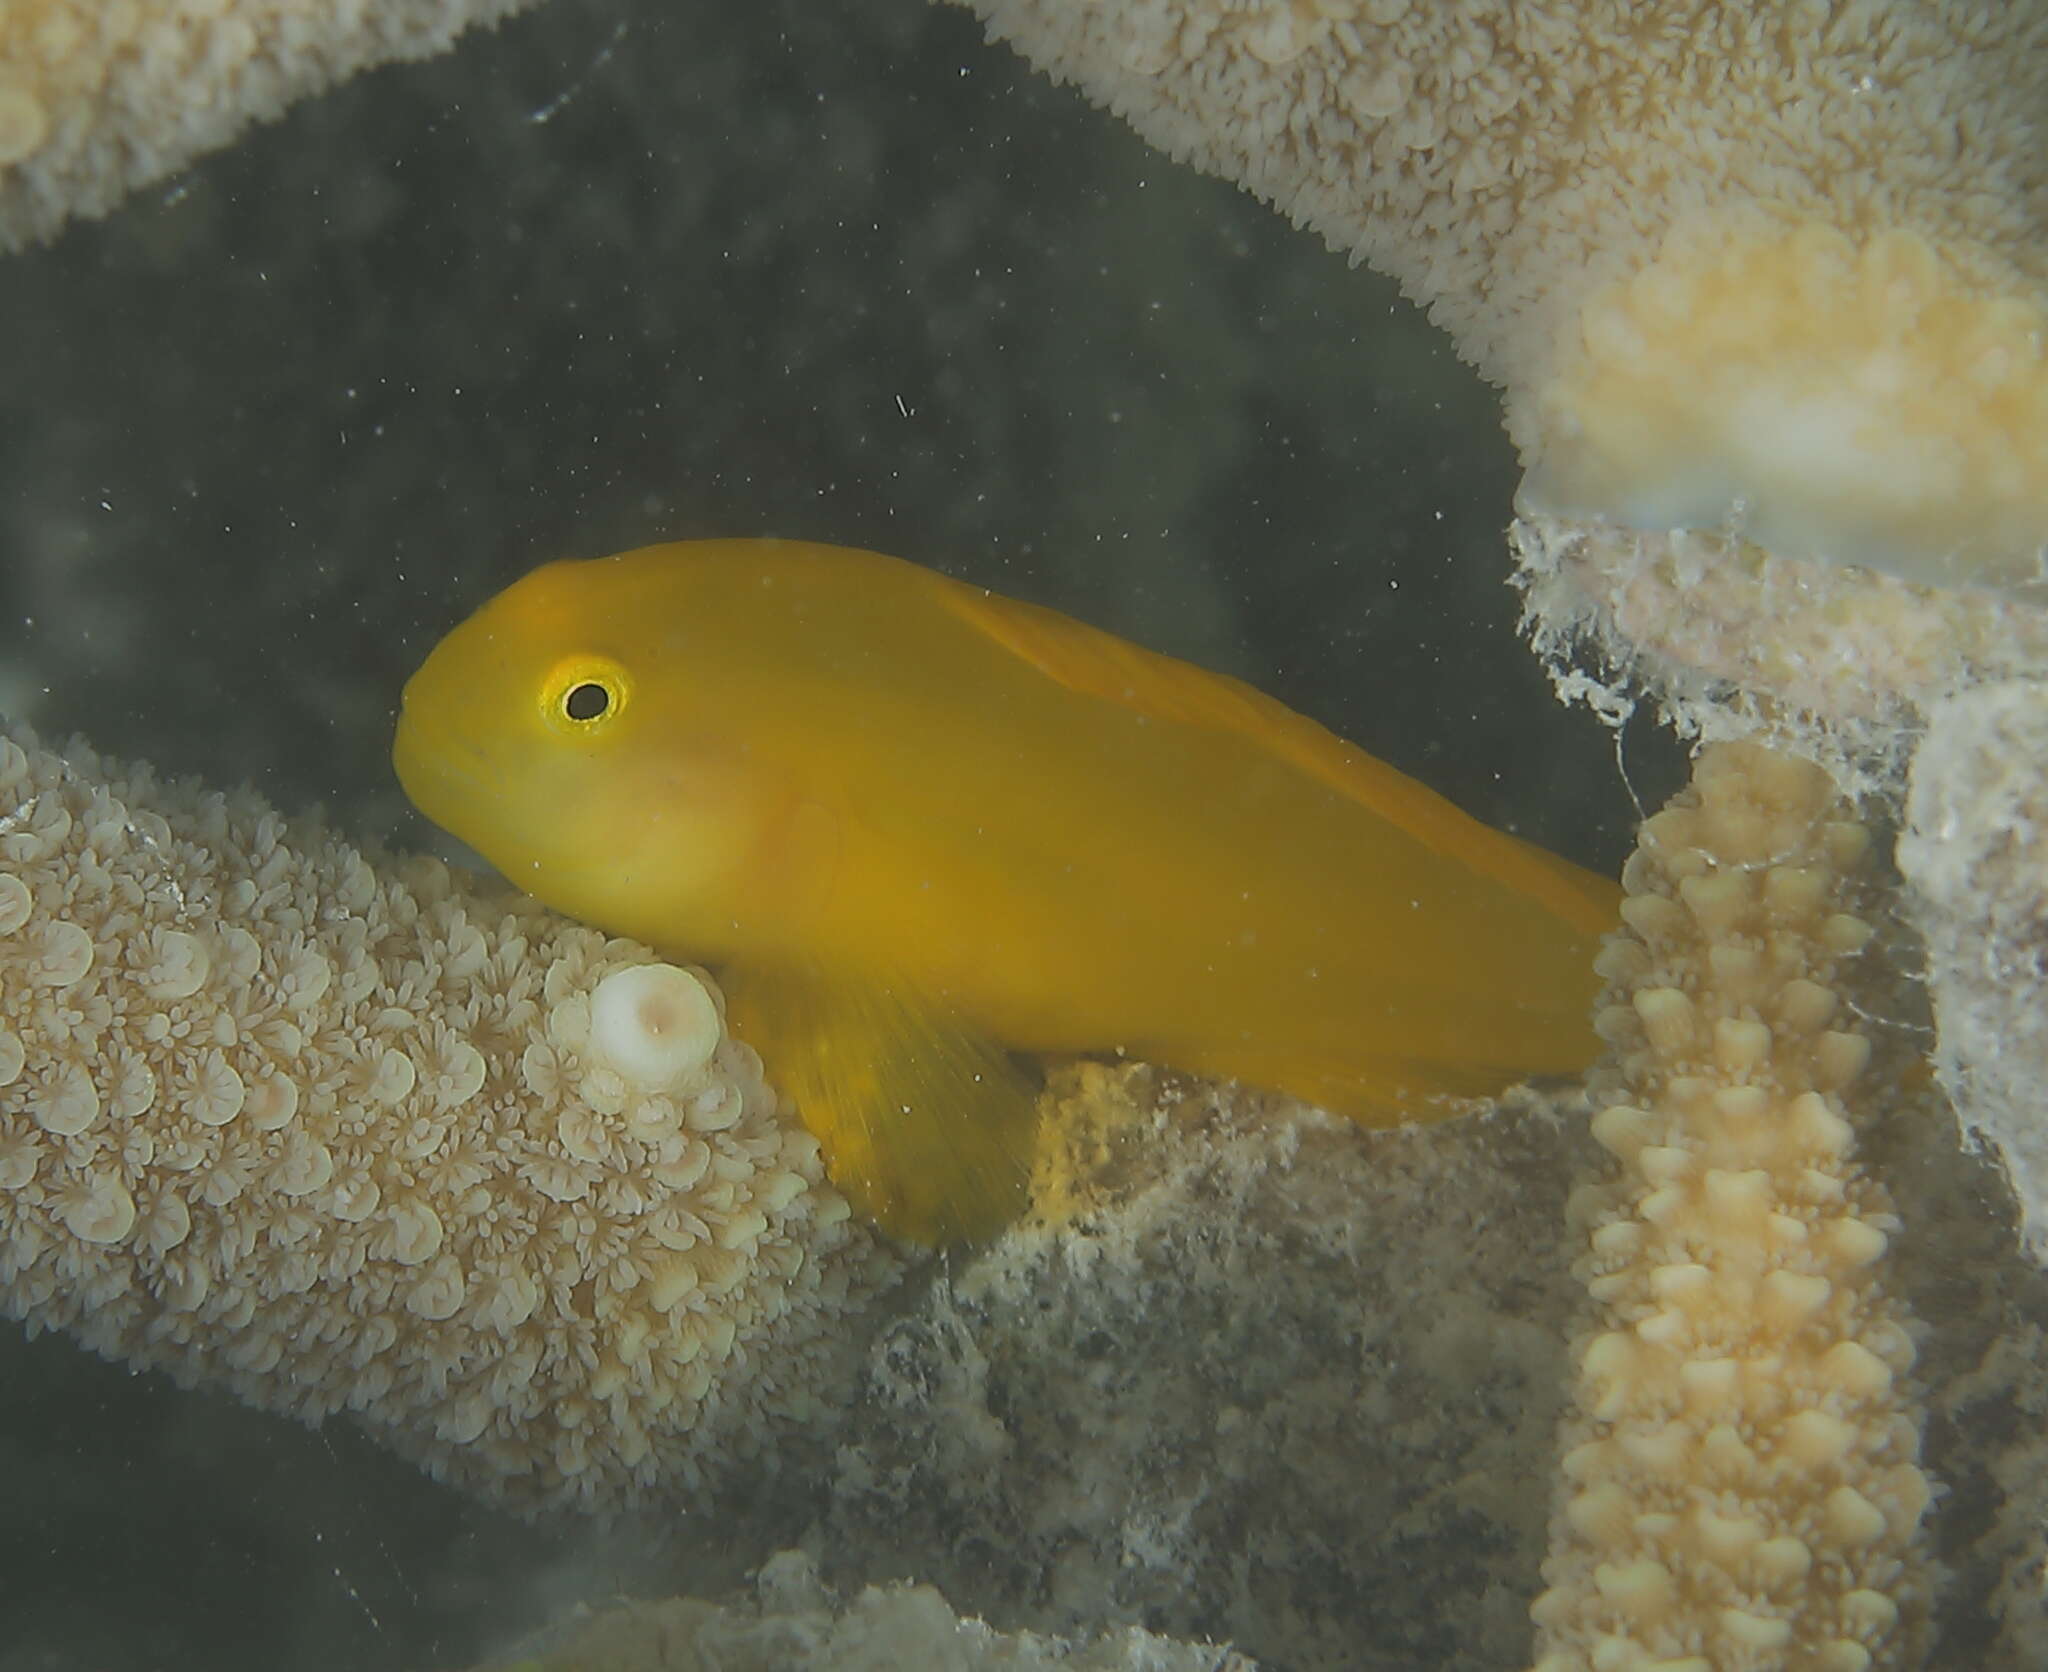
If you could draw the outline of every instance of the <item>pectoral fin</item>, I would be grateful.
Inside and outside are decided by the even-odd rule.
[[[1001,1046],[950,1012],[898,982],[837,980],[813,971],[729,968],[721,975],[735,1032],[761,1054],[776,1085],[794,1100],[800,1118],[821,1142],[831,1178],[857,1208],[893,1237],[927,1246],[986,1239],[1017,1217],[1027,1202],[1037,1119],[1037,1085]]]

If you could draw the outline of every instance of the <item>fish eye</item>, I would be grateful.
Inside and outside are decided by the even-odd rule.
[[[630,683],[622,666],[608,658],[585,654],[564,659],[551,670],[540,691],[543,717],[554,729],[573,735],[589,735],[620,714],[629,696]]]

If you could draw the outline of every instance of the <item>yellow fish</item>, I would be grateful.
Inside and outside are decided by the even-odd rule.
[[[1578,1072],[1594,1057],[1595,943],[1617,918],[1616,886],[1473,820],[1434,793],[1244,684],[1140,648],[1068,618],[872,552],[767,539],[672,544],[538,569],[493,599],[439,645],[406,686],[393,759],[417,807],[554,909],[675,954],[722,965],[733,1017],[822,1141],[835,1182],[888,1231],[923,1243],[986,1235],[1016,1211],[1030,1166],[1034,1085],[1009,1052],[1108,1052],[1277,1089],[1372,1125],[1433,1116],[1534,1072]]]

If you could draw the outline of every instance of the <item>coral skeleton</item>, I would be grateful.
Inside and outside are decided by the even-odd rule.
[[[1919,1465],[1920,1419],[1909,1384],[1916,1351],[1907,1314],[1886,1288],[1887,1251],[1896,1223],[1886,1191],[1859,1164],[1857,1149],[1871,1036],[1859,1019],[1857,966],[1874,932],[1860,902],[1871,844],[1819,767],[1751,744],[1719,744],[1700,755],[1692,787],[1646,823],[1626,872],[1625,929],[1602,954],[1611,995],[1600,1021],[1616,1057],[1594,1089],[1593,1135],[1614,1161],[1610,1179],[1581,1186],[1572,1204],[1593,1320],[1573,1343],[1574,1383],[1544,1592],[1535,1605],[1538,1672],[1911,1668],[1924,1646],[1930,1580],[1919,1529],[1932,1490]]]
[[[61,1329],[102,1354],[314,1421],[342,1411],[431,1472],[518,1506],[616,1507],[703,1479],[816,1407],[834,1326],[895,1269],[825,1181],[815,1139],[781,1112],[753,1051],[727,1036],[709,979],[423,860],[387,865],[313,824],[285,820],[249,792],[226,795],[0,733],[0,1308],[35,1331]]]
[[[233,140],[250,124],[275,118],[293,102],[375,65],[442,52],[468,27],[499,22],[530,0],[380,0],[374,4],[341,4],[334,0],[236,0],[196,5],[186,0],[10,0],[0,11],[0,250],[51,236],[72,216],[102,216],[130,191],[160,179]]]
[[[1756,6],[1736,0],[1487,0],[1445,7],[1414,0],[971,0],[996,35],[1128,120],[1153,144],[1241,184],[1403,285],[1504,395],[1534,510],[1657,532],[1729,524],[1778,555],[1888,568],[1915,579],[2040,587],[2039,532],[2048,522],[2048,368],[2039,346],[2048,293],[2039,240],[2048,13],[1950,0]]]

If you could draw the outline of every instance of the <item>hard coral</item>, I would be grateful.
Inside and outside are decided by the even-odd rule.
[[[614,1506],[700,1482],[732,1457],[760,1449],[776,1421],[810,1414],[834,1356],[830,1335],[894,1270],[825,1182],[815,1140],[780,1114],[753,1052],[723,1036],[704,977],[674,969],[637,994],[654,956],[421,860],[391,869],[316,826],[288,822],[248,793],[222,797],[74,751],[66,758],[0,734],[0,1308],[36,1329],[62,1329],[100,1352],[314,1421],[344,1410],[430,1471],[518,1505]],[[652,1050],[639,1014],[649,1002],[699,1016],[685,1050]]]

